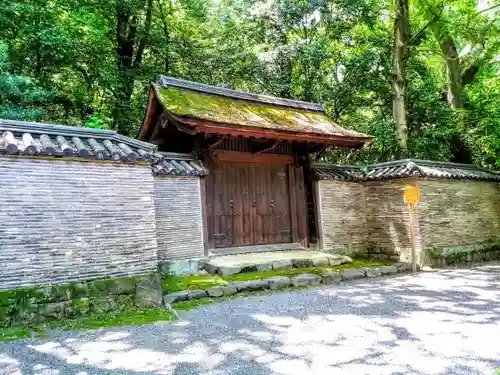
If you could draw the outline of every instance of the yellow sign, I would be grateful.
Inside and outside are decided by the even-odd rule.
[[[407,204],[415,204],[419,203],[420,199],[420,190],[418,186],[406,186],[404,189],[404,203]]]

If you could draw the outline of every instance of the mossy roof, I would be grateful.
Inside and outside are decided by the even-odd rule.
[[[224,124],[228,124],[251,128],[258,128],[277,131],[284,131],[298,133],[305,133],[313,135],[370,138],[370,136],[343,128],[330,119],[324,111],[317,111],[240,99],[177,87],[167,86],[162,86],[155,84],[153,87],[159,100],[167,111],[177,116],[193,118]]]

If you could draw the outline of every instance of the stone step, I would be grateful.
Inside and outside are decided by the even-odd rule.
[[[212,275],[228,276],[241,273],[260,271],[267,271],[292,268],[308,268],[313,267],[336,266],[353,261],[347,256],[336,254],[330,254],[317,251],[307,250],[294,250],[292,251],[269,252],[221,256],[215,257],[200,262],[200,268],[205,270]]]

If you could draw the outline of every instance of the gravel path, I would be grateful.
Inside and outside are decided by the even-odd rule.
[[[428,374],[437,375],[488,375],[500,365],[500,266],[473,270],[447,271],[352,283],[345,285],[312,289],[233,300],[184,313],[182,322],[74,333],[57,333],[45,340],[29,340],[0,344],[0,374],[75,375],[205,374],[210,375],[308,375],[385,375],[389,374],[406,375]]]

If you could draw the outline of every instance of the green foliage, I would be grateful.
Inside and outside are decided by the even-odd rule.
[[[362,151],[335,150],[325,156],[333,162],[370,163],[391,160],[402,156],[476,163],[495,168],[500,167],[499,73],[497,57],[500,53],[499,7],[486,11],[477,7],[479,2],[462,0],[451,3],[434,0],[418,0],[410,4],[411,37],[407,76],[407,109],[409,132],[408,153],[403,155],[397,147],[392,117],[391,68],[393,37],[392,3],[381,0],[330,0],[326,1],[276,0],[196,0],[124,1],[62,0],[57,2],[16,0],[4,3],[0,12],[0,117],[42,121],[101,128],[115,129],[124,134],[135,136],[143,119],[149,85],[159,73],[210,84],[303,100],[325,103],[329,114],[337,121],[349,127],[375,136],[371,147]],[[445,98],[450,86],[446,62],[457,61],[461,107],[450,106]],[[100,118],[85,119],[87,106],[95,108]],[[458,57],[452,60],[444,54],[447,46],[457,51]]]
[[[103,127],[103,123],[101,119],[98,116],[94,115],[93,115],[86,121],[85,126],[85,127],[89,128],[98,129],[102,129]]]
[[[37,86],[33,79],[20,75],[13,74],[9,58],[8,48],[7,44],[0,40],[0,118],[24,120],[38,120],[42,118],[43,114],[43,104],[48,101],[50,97],[49,91],[41,87]]]

